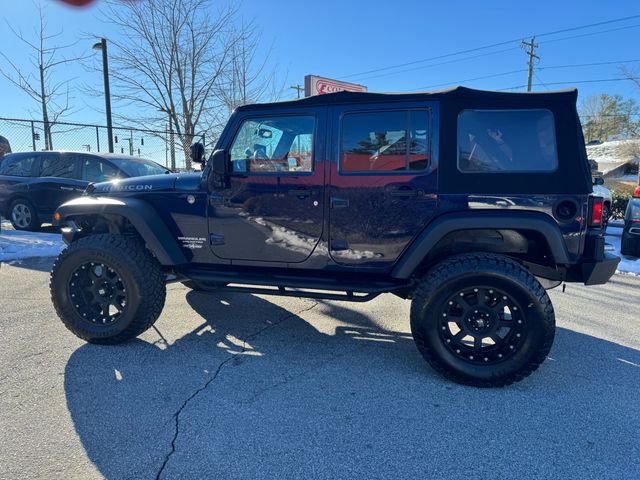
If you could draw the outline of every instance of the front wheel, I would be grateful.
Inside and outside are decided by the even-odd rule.
[[[460,383],[482,387],[500,387],[519,381],[531,374],[544,360],[552,345],[555,332],[555,317],[551,302],[545,290],[532,274],[518,263],[504,256],[478,253],[452,257],[433,267],[420,283],[414,295],[411,308],[411,329],[418,349],[434,369],[446,377]]]
[[[53,304],[58,315],[66,327],[79,337],[91,343],[106,344],[116,344],[135,337],[151,327],[160,314],[164,305],[166,293],[163,273],[158,262],[140,242],[120,235],[100,234],[82,238],[72,244],[59,255],[52,269],[50,287]]]
[[[41,224],[40,224],[36,210],[32,203],[27,200],[21,199],[17,199],[12,202],[9,209],[10,220],[13,226],[17,230],[24,230],[33,231],[38,230]]]

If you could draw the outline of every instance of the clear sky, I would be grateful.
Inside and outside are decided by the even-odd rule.
[[[640,2],[629,0],[594,1],[539,0],[535,2],[498,1],[360,0],[277,0],[242,0],[240,14],[255,21],[262,29],[262,43],[287,86],[302,83],[305,74],[316,74],[364,84],[374,91],[430,90],[460,84],[482,89],[502,89],[525,85],[527,80],[527,57],[517,42],[428,62],[418,61],[507,41],[640,14]],[[581,83],[585,81],[621,78],[617,61],[635,67],[640,76],[640,17],[624,21],[540,37],[534,90],[578,87],[582,96],[605,92],[640,99],[640,90],[628,81]],[[100,0],[90,8],[74,9],[53,0],[41,0],[46,7],[46,16],[51,32],[61,31],[60,43],[78,42],[68,53],[91,56],[93,37],[115,38],[119,33],[99,20]],[[32,3],[24,0],[2,0],[0,51],[26,69],[26,48],[16,40],[8,25],[28,36],[37,24],[37,13]],[[75,113],[65,118],[70,121],[103,123],[102,98],[86,96],[79,87],[83,84],[102,89],[101,73],[89,72],[75,65],[59,69],[55,77],[60,80],[72,79],[72,93]],[[0,117],[37,118],[37,105],[4,79],[0,78]],[[396,69],[378,70],[397,64],[410,64]],[[285,97],[295,98],[295,90],[286,90]]]

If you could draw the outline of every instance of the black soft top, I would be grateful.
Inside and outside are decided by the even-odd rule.
[[[440,101],[468,99],[480,99],[502,103],[505,102],[526,100],[535,103],[551,101],[558,102],[565,102],[575,105],[577,98],[577,89],[569,89],[550,92],[537,92],[533,93],[486,91],[459,86],[449,89],[429,92],[409,93],[385,93],[363,92],[349,92],[345,91],[280,102],[252,104],[238,107],[237,111],[250,111],[268,109],[275,107],[289,107],[298,108],[306,106],[327,106],[341,104],[350,104],[425,101]]]
[[[592,192],[592,181],[576,105],[578,93],[576,89],[548,92],[525,93],[485,91],[461,87],[446,90],[420,93],[396,93],[341,92],[282,102],[248,105],[237,108],[237,112],[260,112],[275,109],[299,109],[350,104],[357,105],[368,104],[437,102],[439,126],[438,182],[440,193],[460,194],[587,194]],[[546,109],[553,112],[559,164],[554,172],[508,173],[497,172],[487,175],[464,173],[457,169],[458,148],[457,141],[458,118],[461,112],[474,109],[490,110]]]

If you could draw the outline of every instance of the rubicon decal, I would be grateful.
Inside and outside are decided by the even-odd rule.
[[[152,190],[153,186],[149,184],[127,185],[119,185],[115,184],[117,185],[112,185],[104,187],[103,190],[108,192],[127,191],[145,191]]]

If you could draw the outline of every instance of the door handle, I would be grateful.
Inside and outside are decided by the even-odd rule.
[[[307,189],[292,189],[287,191],[287,195],[298,197],[298,198],[307,197],[311,196],[312,192],[311,190]]]
[[[71,187],[67,187],[61,186],[60,189],[62,190],[71,191],[75,189]]]
[[[209,195],[209,205],[214,206],[219,205],[223,205],[224,203],[224,198],[223,196],[218,194],[213,193]]]
[[[331,197],[330,200],[330,204],[331,208],[347,208],[349,205],[349,200],[345,198],[335,197]]]
[[[398,188],[391,190],[390,194],[394,197],[414,197],[418,196],[418,191],[410,187],[398,187]]]

